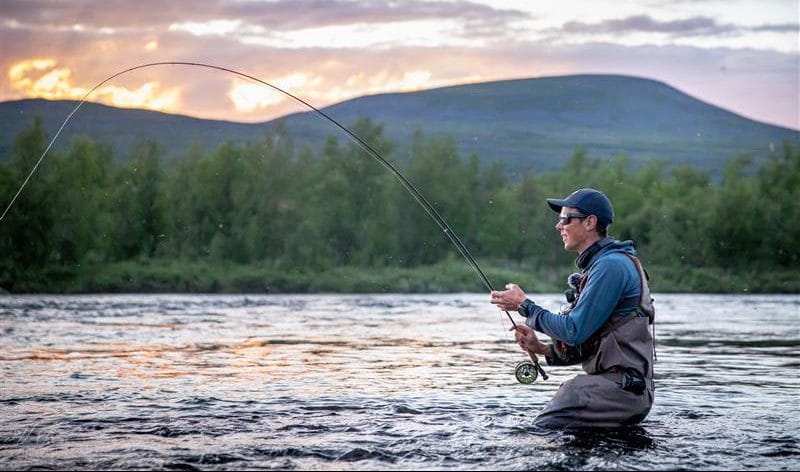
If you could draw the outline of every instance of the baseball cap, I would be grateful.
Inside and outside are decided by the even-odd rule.
[[[614,216],[613,208],[609,199],[603,192],[590,188],[583,188],[574,192],[564,199],[547,199],[548,204],[555,212],[560,213],[562,207],[569,207],[576,208],[586,215],[595,215],[600,223],[607,225],[612,223]]]

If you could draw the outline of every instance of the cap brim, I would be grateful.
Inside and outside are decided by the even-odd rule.
[[[567,205],[567,204],[566,200],[562,199],[547,199],[548,204],[554,212],[559,213],[560,213],[562,208]]]

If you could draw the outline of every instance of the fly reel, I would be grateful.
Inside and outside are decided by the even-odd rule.
[[[530,361],[521,361],[516,364],[515,373],[516,379],[523,384],[531,384],[537,379],[538,375],[538,370],[536,366]]]

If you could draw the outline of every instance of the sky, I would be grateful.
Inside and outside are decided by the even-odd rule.
[[[110,0],[0,0],[0,101],[37,97],[52,99],[79,99],[107,77],[137,65],[165,61],[200,62],[235,70],[281,87],[318,107],[369,94],[408,91],[496,80],[582,74],[620,74],[659,80],[701,100],[755,120],[800,130],[800,3],[796,0],[553,0],[440,1],[426,0],[230,0],[226,1]],[[262,85],[220,71],[182,66],[155,66],[132,71],[107,82],[91,93],[88,100],[124,107],[145,108],[200,117],[243,122],[260,122],[305,109],[296,103]]]

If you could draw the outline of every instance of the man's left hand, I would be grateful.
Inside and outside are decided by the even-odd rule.
[[[496,305],[501,309],[505,311],[516,311],[524,301],[526,299],[526,295],[518,285],[510,283],[506,285],[506,291],[491,291],[491,303]]]

